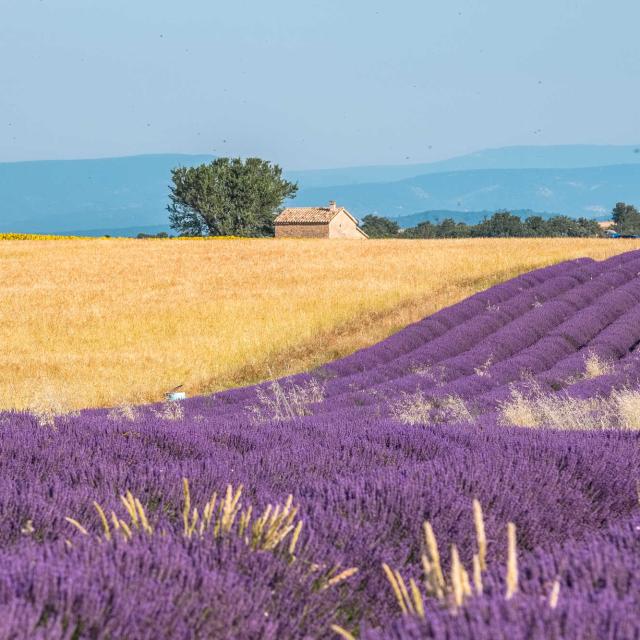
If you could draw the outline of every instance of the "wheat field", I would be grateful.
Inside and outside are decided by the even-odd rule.
[[[0,240],[0,338],[0,408],[30,409],[49,404],[62,410],[162,400],[164,393],[179,384],[190,396],[307,369],[380,340],[405,325],[491,285],[537,267],[580,256],[602,259],[640,246],[638,240],[554,239],[505,239],[337,241],[315,240],[162,240],[94,239],[42,242],[27,240]]]

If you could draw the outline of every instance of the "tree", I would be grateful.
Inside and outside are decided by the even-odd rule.
[[[400,227],[397,222],[393,221],[381,216],[371,215],[367,215],[362,219],[361,229],[371,238],[390,238],[398,236]]]
[[[424,221],[415,226],[416,227],[407,228],[401,236],[405,238],[426,239],[437,237],[437,227],[431,221]]]
[[[612,210],[612,218],[615,223],[614,230],[621,235],[640,235],[640,212],[633,206],[619,201]]]
[[[452,218],[445,218],[436,225],[436,237],[441,238],[457,238],[468,237],[470,234],[470,227],[464,223],[454,221]]]
[[[526,228],[520,218],[508,211],[497,211],[488,219],[484,220],[473,228],[473,235],[481,237],[522,237],[526,235]]]
[[[566,216],[553,216],[546,221],[545,225],[546,231],[544,235],[556,237],[575,237],[580,235],[576,221]]]
[[[218,158],[209,163],[194,167],[179,167],[172,170],[171,175],[173,184],[170,188],[169,220],[171,228],[186,236],[218,235],[259,236],[273,235],[274,229],[273,221],[285,198],[294,197],[297,192],[297,185],[282,179],[282,171],[279,166],[258,158]]]
[[[533,237],[544,236],[546,232],[546,228],[545,221],[541,216],[536,215],[527,217],[524,223],[525,231],[525,236]]]
[[[605,235],[603,230],[600,226],[596,220],[588,219],[583,217],[579,217],[576,221],[580,237],[601,237]]]

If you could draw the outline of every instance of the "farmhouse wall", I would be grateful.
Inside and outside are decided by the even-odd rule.
[[[275,224],[275,238],[327,238],[329,235],[329,225],[325,223],[323,224]]]
[[[365,239],[365,237],[359,230],[351,217],[343,210],[329,222],[329,237],[335,238]]]

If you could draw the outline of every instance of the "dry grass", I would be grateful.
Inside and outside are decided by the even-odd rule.
[[[460,397],[452,395],[436,399],[425,396],[423,392],[419,390],[412,394],[401,393],[398,399],[390,405],[390,413],[393,419],[405,424],[413,425],[418,424],[427,425],[448,422],[469,422],[473,420],[473,416],[466,404]]]
[[[58,419],[66,417],[73,417],[75,414],[59,397],[52,385],[46,384],[34,392],[29,407],[29,411],[36,419],[37,423],[41,426],[54,428]]]
[[[610,397],[614,404],[615,412],[618,418],[619,423],[625,428],[635,430],[640,429],[640,391],[628,389],[622,389],[613,393]]]
[[[226,492],[219,497],[216,491],[202,508],[192,507],[191,496],[188,478],[183,478],[184,503],[182,516],[183,524],[183,534],[185,538],[206,537],[220,538],[234,535],[242,539],[252,550],[276,551],[281,545],[285,547],[291,559],[295,559],[294,553],[303,523],[297,516],[298,507],[293,505],[293,496],[289,495],[284,504],[268,505],[258,518],[251,504],[243,510],[241,501],[243,485],[236,489],[227,484]],[[102,533],[96,537],[99,542],[108,542],[119,536],[127,542],[137,535],[153,536],[157,529],[149,522],[144,505],[128,490],[120,499],[127,514],[122,518],[112,510],[109,518],[98,502],[92,502],[102,526]],[[90,535],[88,529],[74,518],[65,517],[66,521],[85,536]],[[358,569],[349,571],[349,578]]]
[[[513,389],[509,400],[501,406],[502,420],[505,424],[524,427],[544,427],[565,430],[617,429],[634,430],[640,429],[640,390],[626,388],[615,390],[607,397],[599,396],[588,398],[576,398],[569,396],[566,392],[556,393],[546,393],[534,383],[526,393]]]
[[[257,423],[271,420],[282,421],[290,420],[310,414],[309,405],[322,401],[325,395],[324,386],[315,380],[311,380],[301,385],[292,384],[285,387],[276,380],[269,384],[267,389],[261,388],[257,390],[258,404],[248,407],[250,413]]]
[[[405,392],[401,393],[397,400],[390,405],[389,410],[393,419],[404,424],[420,424],[429,425],[432,407],[431,403],[420,390],[414,393],[410,394]]]
[[[417,582],[411,577],[407,583],[401,574],[383,562],[383,569],[401,611],[405,615],[425,618],[425,598],[435,598],[455,611],[462,607],[468,598],[482,596],[484,592],[482,574],[487,571],[486,553],[487,545],[482,509],[478,500],[473,499],[474,524],[476,533],[477,553],[473,554],[471,572],[467,571],[462,562],[456,544],[450,545],[450,577],[446,576],[441,566],[441,555],[433,528],[429,522],[424,522],[423,529],[424,537],[421,561],[424,577],[422,581]],[[518,574],[516,528],[514,522],[508,522],[507,527],[507,559],[505,577],[505,599],[509,601],[518,591]],[[559,594],[559,586],[554,583],[549,601],[551,608],[556,608]]]
[[[183,382],[185,391],[191,395],[267,379],[271,370],[275,376],[307,369],[380,340],[405,325],[484,288],[528,270],[565,259],[588,255],[600,259],[640,246],[635,240],[523,239],[418,241],[228,240],[205,242],[195,240],[147,242],[122,239],[0,241],[0,336],[2,340],[0,390],[0,408],[29,408],[44,388],[50,388],[64,409],[162,400],[166,391]]]
[[[154,409],[152,410],[154,414],[158,419],[168,421],[178,421],[184,419],[184,409],[182,405],[179,401],[165,401],[160,407],[159,409]]]
[[[118,421],[126,421],[135,422],[139,416],[139,412],[133,405],[125,403],[112,408],[107,415],[108,419]]]
[[[584,377],[587,379],[591,379],[610,374],[613,372],[613,364],[603,359],[596,354],[590,354],[585,361],[585,370]]]

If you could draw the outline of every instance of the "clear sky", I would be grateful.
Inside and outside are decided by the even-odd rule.
[[[634,144],[640,140],[640,1],[634,0],[171,0],[0,0],[0,161],[95,157],[163,152],[259,155],[291,169],[431,161],[487,147],[527,144],[595,143]]]

